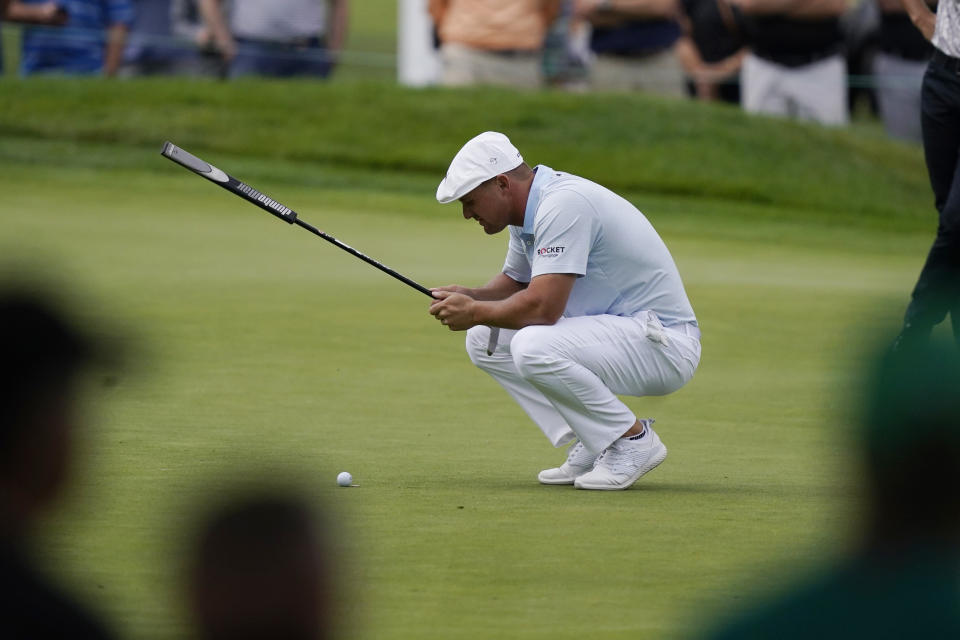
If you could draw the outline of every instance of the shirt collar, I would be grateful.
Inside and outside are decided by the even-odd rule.
[[[555,172],[549,167],[545,165],[537,165],[535,168],[535,176],[530,188],[525,211],[524,222],[521,232],[526,235],[533,235],[535,215],[541,199],[541,192],[543,188],[553,180],[556,176]]]

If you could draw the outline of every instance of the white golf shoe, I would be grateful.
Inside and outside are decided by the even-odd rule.
[[[590,454],[582,443],[578,439],[568,450],[567,460],[559,467],[543,470],[538,475],[539,483],[551,485],[572,485],[577,477],[590,471],[594,466],[597,456]]]
[[[577,477],[574,482],[574,486],[579,489],[600,490],[621,490],[626,489],[642,476],[658,466],[667,456],[667,449],[651,426],[652,420],[646,423],[646,433],[640,439],[619,438],[600,454],[593,469]]]

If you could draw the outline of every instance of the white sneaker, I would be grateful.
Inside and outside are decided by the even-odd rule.
[[[648,422],[646,426],[646,434],[640,439],[619,438],[600,454],[592,471],[579,476],[574,481],[575,487],[579,489],[604,490],[620,490],[627,489],[639,478],[659,465],[667,457],[667,449]]]
[[[578,439],[568,450],[567,460],[559,467],[543,470],[538,475],[539,483],[553,485],[572,485],[577,477],[593,469],[597,456],[590,454],[582,443]]]

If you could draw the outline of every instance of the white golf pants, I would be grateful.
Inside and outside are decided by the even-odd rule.
[[[637,418],[616,395],[644,396],[668,394],[679,389],[690,380],[699,363],[701,351],[698,329],[691,324],[663,327],[654,312],[644,312],[632,317],[606,315],[562,318],[554,325],[536,325],[517,330],[501,329],[497,348],[491,356],[487,352],[490,329],[484,326],[474,327],[467,332],[466,347],[472,362],[499,382],[540,428],[553,445],[558,447],[577,437],[592,452],[598,454],[632,426]]]

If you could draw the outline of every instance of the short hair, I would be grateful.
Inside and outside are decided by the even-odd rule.
[[[521,164],[514,168],[504,173],[514,179],[524,179],[528,177],[532,172],[531,167],[525,163],[521,163]]]
[[[31,413],[39,409],[44,398],[52,393],[62,393],[71,379],[82,367],[93,359],[96,350],[93,339],[79,329],[76,323],[52,301],[35,292],[13,289],[0,292],[0,461],[5,461],[19,443],[27,427],[26,423]]]
[[[519,180],[528,178],[532,172],[532,169],[525,163],[521,163],[520,165],[510,170],[503,172],[485,180],[475,187],[474,190],[479,188],[486,187],[493,183],[499,175],[505,175],[514,180]]]
[[[242,638],[248,640],[316,640],[329,637],[333,628],[330,579],[331,561],[327,548],[326,533],[319,518],[300,496],[263,492],[248,497],[236,499],[214,511],[200,533],[190,569],[193,604],[201,637],[212,640]]]

